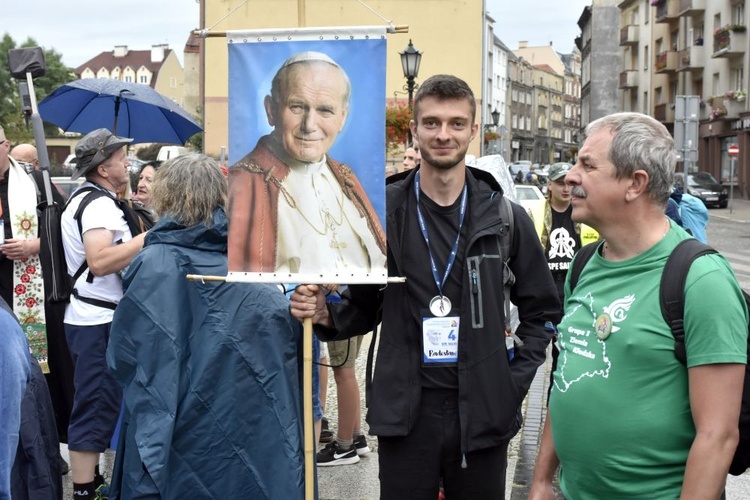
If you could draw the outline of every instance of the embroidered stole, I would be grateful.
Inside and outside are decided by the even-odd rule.
[[[14,279],[13,301],[10,305],[20,322],[28,341],[31,353],[38,361],[44,373],[49,373],[48,358],[48,348],[44,307],[45,295],[42,277],[41,263],[38,254],[25,259],[14,260],[13,281]],[[39,233],[39,223],[37,213],[37,189],[35,183],[25,170],[10,159],[8,186],[8,195],[9,215],[13,238],[32,240],[37,238]]]

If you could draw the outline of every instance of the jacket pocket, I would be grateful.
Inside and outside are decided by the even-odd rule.
[[[483,290],[482,283],[482,271],[487,272],[485,268],[495,262],[484,262],[490,259],[500,259],[499,255],[484,255],[472,256],[467,259],[467,268],[470,287],[470,299],[471,325],[473,329],[484,328]],[[496,278],[502,281],[502,274]]]

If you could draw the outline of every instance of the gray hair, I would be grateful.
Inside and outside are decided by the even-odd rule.
[[[617,179],[630,176],[637,170],[644,170],[649,176],[647,191],[650,198],[659,204],[666,204],[672,189],[677,156],[672,137],[664,125],[648,115],[631,112],[625,112],[609,115],[591,122],[585,129],[586,137],[603,130],[609,130],[613,135],[608,157],[615,167]]]
[[[351,93],[351,84],[347,74],[340,65],[327,55],[323,53],[309,51],[293,55],[284,62],[272,79],[271,96],[275,103],[279,103],[284,85],[288,78],[288,74],[291,68],[295,66],[330,65],[338,69],[345,83],[345,94],[342,96],[344,108],[348,108],[349,101]]]
[[[160,217],[172,217],[179,223],[188,227],[203,223],[210,227],[214,211],[218,208],[225,208],[227,201],[227,180],[214,160],[202,154],[193,153],[174,158],[163,163],[155,174],[152,187],[152,199],[151,206]]]

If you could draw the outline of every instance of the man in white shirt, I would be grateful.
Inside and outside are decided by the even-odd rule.
[[[61,223],[68,272],[75,273],[85,261],[89,267],[77,280],[65,313],[65,332],[75,367],[75,396],[68,436],[75,498],[93,498],[105,482],[98,472],[99,454],[107,449],[117,422],[122,396],[119,386],[107,371],[105,355],[114,308],[122,296],[120,273],[142,247],[145,233],[133,236],[122,210],[116,202],[116,195],[129,181],[125,147],[132,139],[117,137],[106,129],[98,129],[88,134],[78,142],[75,149],[78,162],[72,180],[84,175],[87,181],[81,187],[100,190],[105,194],[92,200],[76,218],[80,204],[90,194],[76,193],[62,216]]]

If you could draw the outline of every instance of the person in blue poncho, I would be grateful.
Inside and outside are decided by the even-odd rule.
[[[178,157],[162,165],[154,177],[152,207],[160,218],[146,238],[144,247],[123,277],[124,295],[115,313],[107,355],[108,369],[123,387],[125,410],[109,498],[242,498],[263,499],[302,498],[304,489],[304,468],[301,409],[301,327],[289,314],[289,303],[281,292],[273,285],[187,281],[186,274],[227,275],[227,181],[213,160],[200,154]]]

